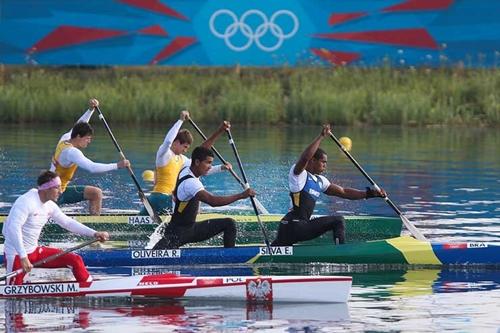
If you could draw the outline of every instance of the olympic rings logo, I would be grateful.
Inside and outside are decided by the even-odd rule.
[[[274,13],[270,19],[261,11],[254,9],[246,11],[239,20],[232,11],[226,9],[220,9],[212,14],[209,21],[209,27],[213,35],[224,40],[227,47],[234,51],[239,52],[247,50],[254,42],[260,50],[267,52],[271,52],[280,48],[285,40],[290,38],[295,35],[299,28],[299,21],[295,14],[288,10],[279,10]],[[276,23],[276,19],[281,16],[286,16],[292,19],[293,27],[290,32],[285,33],[284,29]],[[229,16],[232,22],[226,27],[224,31],[217,31],[215,21],[222,16]],[[239,31],[248,40],[242,45],[235,45],[232,39]],[[254,29],[246,23],[251,16],[256,16],[263,22]],[[274,45],[265,45],[260,39],[269,33],[276,39]]]

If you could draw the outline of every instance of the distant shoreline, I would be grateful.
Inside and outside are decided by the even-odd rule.
[[[2,123],[28,123],[73,122],[86,107],[89,97],[98,97],[107,119],[117,123],[154,123],[174,120],[182,109],[190,110],[197,121],[208,123],[225,119],[244,124],[319,124],[326,121],[341,125],[357,126],[374,125],[422,126],[437,125],[500,126],[500,73],[495,69],[431,68],[320,68],[301,67],[295,68],[238,68],[165,67],[71,68],[0,66],[0,119]]]

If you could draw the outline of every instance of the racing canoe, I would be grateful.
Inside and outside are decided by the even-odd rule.
[[[157,226],[149,216],[121,215],[104,215],[98,216],[72,215],[79,221],[96,230],[104,230],[110,232],[113,240],[120,241],[130,241],[147,243],[149,235],[154,231]],[[346,216],[346,238],[348,242],[358,242],[396,237],[400,235],[402,227],[402,221],[396,217],[370,216]],[[249,244],[262,242],[262,234],[255,215],[239,215],[208,213],[198,214],[198,221],[216,218],[230,217],[237,221],[237,244]],[[74,240],[80,238],[67,232],[56,224],[48,222],[43,231],[42,240],[48,242],[58,241],[70,238]],[[275,237],[279,222],[284,215],[278,214],[260,215],[271,240]],[[331,232],[320,237],[307,243],[309,244],[324,244],[332,242]],[[221,238],[214,238],[203,243],[203,245],[222,245]],[[6,217],[0,215],[0,229]],[[170,216],[163,216],[162,219],[168,223]]]
[[[212,247],[183,247],[179,249],[158,250],[136,249],[95,249],[83,250],[79,252],[87,266],[98,267],[125,266],[146,266],[199,265],[273,263],[331,263],[354,264],[399,264],[422,265],[500,265],[500,243],[477,242],[439,243],[420,241],[408,236],[404,236],[384,240],[338,245],[325,244],[321,245],[303,245],[272,247],[270,256],[266,245],[254,245],[238,246],[234,248]]]
[[[147,297],[186,298],[220,300],[238,300],[257,301],[333,303],[344,303],[348,300],[352,283],[352,278],[348,276],[235,276],[213,277],[199,277],[183,276],[172,274],[161,274],[157,275],[148,275],[112,278],[92,281],[87,283],[64,282],[29,283],[21,285],[0,285],[0,297],[8,298],[53,297],[73,297],[77,296],[100,297]]]

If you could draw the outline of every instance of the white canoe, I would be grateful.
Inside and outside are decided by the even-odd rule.
[[[352,278],[347,276],[237,276],[215,277],[203,277],[181,276],[173,274],[160,274],[112,278],[92,281],[88,283],[64,282],[29,283],[21,285],[0,285],[0,297],[6,298],[87,296],[92,297],[154,297],[177,298],[202,298],[214,300],[236,300],[259,301],[333,303],[344,303],[348,300],[352,283]]]

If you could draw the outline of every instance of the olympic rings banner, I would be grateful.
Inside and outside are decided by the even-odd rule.
[[[346,65],[375,66],[388,63],[398,66],[446,66],[460,63],[466,66],[497,66],[500,58],[500,1],[488,0],[245,0],[65,0],[0,0],[0,63],[8,64],[59,65],[105,65],[232,66],[238,64],[245,66],[273,66]]]

